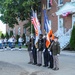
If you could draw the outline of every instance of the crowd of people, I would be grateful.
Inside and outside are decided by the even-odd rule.
[[[27,42],[28,47],[28,51],[30,59],[31,60],[27,63],[29,64],[33,64],[34,65],[46,67],[50,68],[54,70],[59,70],[59,61],[58,57],[60,53],[60,45],[58,41],[58,37],[56,36],[55,35],[53,40],[53,34],[50,35],[50,44],[48,48],[46,45],[46,44],[47,39],[46,34],[44,38],[42,34],[40,34],[38,41],[38,42],[35,46],[35,40],[32,36],[30,39],[28,43]],[[43,53],[43,57],[44,61],[43,60],[42,62],[42,55]],[[43,61],[44,63],[44,64],[43,66]]]
[[[15,49],[16,44],[16,40],[17,41],[13,35],[12,37],[8,38],[10,39],[3,38],[5,39],[0,38],[0,49],[6,49],[7,47],[11,48],[12,51],[14,47]],[[21,47],[23,42],[23,38],[20,36],[18,40],[18,45],[20,51],[21,49]]]

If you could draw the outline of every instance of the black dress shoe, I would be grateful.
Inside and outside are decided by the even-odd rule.
[[[41,66],[43,64],[37,64],[37,66]]]
[[[52,70],[59,70],[59,68],[55,68]]]
[[[46,65],[43,65],[43,67],[46,67]]]
[[[56,70],[59,70],[59,68],[56,68]]]
[[[51,66],[47,67],[52,69],[54,67],[49,67]]]
[[[53,68],[53,70],[56,70],[56,68]]]
[[[36,65],[36,63],[33,63],[33,65]]]
[[[43,65],[43,67],[47,67],[47,65]]]

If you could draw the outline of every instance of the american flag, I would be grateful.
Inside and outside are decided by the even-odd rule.
[[[33,9],[31,12],[31,22],[34,26],[35,29],[37,29],[36,22],[35,13]]]
[[[39,34],[41,33],[40,27],[40,23],[37,17],[37,13],[32,10],[31,15],[31,22],[34,26],[36,36],[35,43],[36,44],[37,43],[39,38]]]

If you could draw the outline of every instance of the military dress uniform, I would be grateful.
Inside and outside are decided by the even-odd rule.
[[[54,65],[53,68],[54,70],[58,70],[59,68],[59,61],[58,56],[60,53],[60,45],[58,41],[55,42],[55,40],[52,46],[53,56]]]
[[[48,68],[53,68],[53,52],[51,48],[54,41],[51,41],[51,42],[50,46],[48,50],[48,54],[49,66]]]
[[[28,64],[32,64],[33,62],[33,58],[32,47],[32,43],[31,38],[30,41],[26,44],[28,44],[28,48],[29,56],[30,60]]]
[[[46,36],[44,39],[44,43],[43,47],[44,45],[43,53],[44,63],[43,67],[47,67],[48,65],[48,48],[46,46]]]
[[[32,46],[33,50],[32,48],[33,58],[33,62],[34,60],[33,65],[35,65],[37,64],[37,50],[35,46],[35,39],[33,37],[32,42]]]
[[[38,40],[38,44],[37,55],[37,65],[40,66],[42,65],[42,54],[44,41],[42,38]]]

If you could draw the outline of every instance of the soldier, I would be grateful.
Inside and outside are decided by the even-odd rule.
[[[29,64],[33,64],[33,56],[32,49],[33,51],[32,42],[33,42],[31,37],[28,43],[28,49],[30,60],[31,61],[27,63]]]
[[[47,67],[48,65],[48,48],[46,46],[46,38],[47,40],[46,35],[45,33],[44,42],[44,43],[43,47],[44,45],[43,49],[44,47],[43,52],[44,63],[43,67]]]
[[[42,64],[42,56],[43,46],[44,40],[43,39],[43,35],[41,33],[38,41],[38,45],[37,54],[37,66],[41,66]]]
[[[54,63],[53,70],[59,70],[59,61],[58,57],[60,53],[60,45],[58,41],[58,37],[55,36],[54,41],[52,46],[53,56],[53,61]]]
[[[51,34],[50,37],[50,45],[48,49],[49,54],[48,55],[49,63],[49,67],[47,68],[53,68],[53,54],[51,53],[53,53],[51,48],[53,44],[54,40],[54,34]]]
[[[37,50],[35,44],[35,38],[32,37],[32,45],[33,51],[32,49],[33,57],[33,61],[34,61],[33,65],[36,65],[37,63]]]

